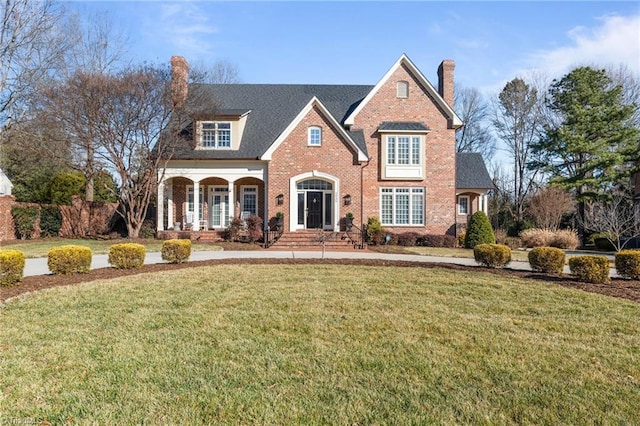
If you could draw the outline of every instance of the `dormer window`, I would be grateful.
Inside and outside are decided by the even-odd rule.
[[[406,81],[401,81],[397,82],[397,98],[406,98],[408,97],[409,87],[409,83]]]
[[[209,121],[200,123],[201,127],[200,132],[201,145],[203,148],[220,149],[231,148],[231,122],[215,122]]]
[[[308,128],[308,145],[311,146],[321,146],[322,144],[322,129],[317,126],[313,126]]]

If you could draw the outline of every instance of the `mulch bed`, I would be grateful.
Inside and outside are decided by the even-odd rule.
[[[191,261],[183,264],[160,264],[144,265],[141,269],[129,270],[120,270],[112,268],[95,269],[83,274],[34,276],[24,277],[22,282],[18,285],[10,287],[0,287],[0,302],[23,294],[48,288],[70,285],[97,280],[108,279],[145,273],[154,273],[192,267],[231,264],[253,265],[258,264],[270,265],[287,264],[298,264],[302,265],[311,264],[346,265],[414,267],[439,268],[469,272],[483,271],[502,276],[510,276],[541,281],[550,282],[564,287],[626,299],[640,303],[640,281],[614,279],[608,284],[591,284],[574,281],[570,276],[558,276],[507,269],[494,269],[436,263],[420,263],[408,261],[389,261],[358,259],[226,259],[222,260]]]

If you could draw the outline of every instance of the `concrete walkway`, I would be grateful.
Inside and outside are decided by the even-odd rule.
[[[330,259],[364,259],[393,260],[434,263],[441,263],[468,266],[478,266],[474,259],[403,254],[394,254],[365,251],[342,252],[338,251],[325,251],[324,257]],[[189,260],[193,261],[220,259],[236,259],[241,258],[248,259],[267,258],[290,259],[322,259],[322,251],[287,251],[265,250],[263,251],[193,251]],[[33,276],[50,274],[46,258],[34,258],[26,260],[24,276]],[[93,255],[91,269],[110,267],[108,260],[108,255],[104,254]],[[164,263],[159,252],[150,252],[146,254],[145,264],[151,264]],[[507,267],[511,269],[527,271],[532,270],[527,262],[513,261]],[[570,271],[566,265],[564,271],[567,275]],[[616,273],[612,270],[612,276]]]

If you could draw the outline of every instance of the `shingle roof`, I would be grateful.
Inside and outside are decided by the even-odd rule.
[[[495,186],[488,172],[481,154],[477,153],[456,153],[456,188],[494,189]]]
[[[420,122],[383,122],[378,129],[380,131],[417,131],[419,132],[424,131],[428,131],[429,129],[426,125]]]
[[[203,114],[209,114],[235,112],[249,112],[241,143],[238,151],[194,150],[193,144],[184,143],[177,147],[173,159],[231,159],[235,158],[248,159],[261,157],[271,145],[315,95],[339,123],[343,123],[344,120],[373,87],[362,85],[291,85],[269,84],[198,84],[189,86],[190,93],[197,93],[189,99],[197,99],[201,103],[196,109]],[[351,132],[354,141],[362,151],[367,153],[363,135]]]

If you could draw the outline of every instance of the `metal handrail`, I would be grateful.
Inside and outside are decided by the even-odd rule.
[[[346,229],[345,233],[353,245],[353,248],[364,249],[366,245],[367,238],[366,225],[362,229],[353,224],[352,223],[351,227]]]
[[[283,226],[276,225],[275,230],[272,230],[271,227],[267,227],[267,229],[263,230],[263,246],[265,249],[268,248],[276,242],[282,236],[283,232]]]

